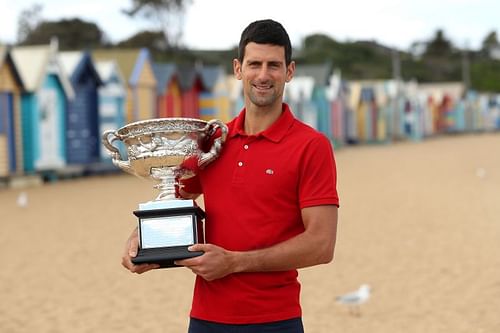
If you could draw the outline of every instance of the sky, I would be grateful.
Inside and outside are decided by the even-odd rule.
[[[305,36],[317,33],[325,34],[338,41],[373,40],[385,45],[403,50],[408,50],[413,41],[428,41],[433,38],[437,29],[443,29],[446,37],[452,41],[456,47],[478,49],[488,33],[495,31],[500,35],[500,0],[380,0],[376,1],[364,0],[305,0],[254,0],[250,1],[230,0],[192,0],[186,10],[182,43],[189,48],[198,49],[229,49],[237,44],[242,30],[251,22],[259,19],[270,18],[281,22],[287,30],[294,46],[299,48]],[[56,0],[0,0],[0,42],[11,44],[16,42],[17,20],[20,12],[36,3],[43,3],[42,18],[46,20],[57,20],[77,17],[97,24],[113,42],[124,40],[139,31],[156,27],[156,21],[130,18],[120,11],[130,7],[132,0],[82,0],[78,1]]]

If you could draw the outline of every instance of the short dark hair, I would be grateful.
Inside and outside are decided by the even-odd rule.
[[[242,32],[238,50],[238,60],[242,63],[245,53],[245,48],[248,43],[252,42],[260,44],[268,44],[280,46],[283,46],[285,50],[285,61],[287,66],[291,63],[292,51],[291,43],[288,34],[284,28],[280,23],[270,19],[265,19],[252,22]]]

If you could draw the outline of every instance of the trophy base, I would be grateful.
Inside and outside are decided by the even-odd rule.
[[[139,247],[137,256],[131,259],[133,264],[159,264],[160,268],[179,267],[173,261],[201,256],[204,252],[196,252],[187,250],[189,246],[198,243],[204,243],[204,237],[202,219],[206,216],[202,209],[192,200],[179,200],[178,207],[172,207],[172,202],[168,203],[169,208],[141,209],[134,211],[134,215],[138,216]]]
[[[147,249],[139,249],[138,253],[136,257],[131,260],[136,265],[148,263],[149,264],[154,263],[159,264],[161,268],[180,267],[174,263],[174,261],[184,259],[196,257],[201,255],[205,252],[195,251],[197,252],[188,251],[188,246],[179,246],[175,247],[170,247]]]

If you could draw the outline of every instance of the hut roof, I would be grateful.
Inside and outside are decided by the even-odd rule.
[[[157,93],[162,96],[166,89],[168,84],[176,75],[176,65],[171,63],[155,63],[152,68],[157,81]]]
[[[316,86],[320,86],[322,87],[327,86],[330,78],[332,69],[331,65],[327,64],[305,64],[303,65],[297,65],[295,72],[294,77],[298,77],[305,76],[313,78]]]
[[[81,76],[82,72],[86,70],[90,70],[92,75],[96,81],[98,85],[102,85],[102,81],[96,69],[89,52],[77,51],[67,51],[65,52],[60,52],[60,56],[61,62],[66,74],[70,79],[74,83]]]
[[[145,58],[149,58],[149,52],[145,49],[100,49],[92,51],[93,58],[97,61],[103,61],[105,60],[110,61],[114,60],[118,65],[127,83],[134,85],[136,81],[137,72],[140,71],[141,66],[144,64]]]
[[[69,81],[65,75],[57,53],[57,44],[50,44],[52,45],[30,46],[13,47],[12,51],[12,55],[15,65],[18,70],[27,91],[35,91],[40,88],[42,84],[48,69],[57,74],[61,82],[63,88],[66,94],[70,99],[74,97],[74,92]]]
[[[19,86],[23,89],[24,89],[24,84],[20,75],[14,63],[8,48],[6,46],[0,45],[0,68],[2,68],[4,64],[10,64],[13,71],[13,74],[14,78]]]
[[[225,76],[225,74],[224,70],[222,66],[204,66],[199,69],[199,73],[201,78],[202,86],[203,84],[204,89],[209,91],[213,90],[219,79]]]
[[[107,82],[113,79],[114,76],[116,76],[122,85],[123,84],[125,83],[124,78],[118,65],[116,61],[117,60],[104,60],[100,61],[97,61],[95,64],[96,69],[103,82]]]

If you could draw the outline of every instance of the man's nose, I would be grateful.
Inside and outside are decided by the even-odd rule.
[[[269,77],[269,70],[267,66],[265,65],[261,67],[258,73],[257,78],[260,80],[267,80]]]

